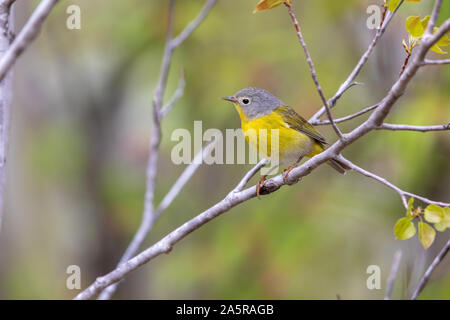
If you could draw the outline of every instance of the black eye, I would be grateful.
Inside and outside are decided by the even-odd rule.
[[[250,102],[250,100],[248,98],[244,98],[243,100],[242,98],[242,102],[244,105],[248,105]]]

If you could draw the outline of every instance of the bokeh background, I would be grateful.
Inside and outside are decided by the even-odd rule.
[[[168,0],[73,0],[61,2],[51,14],[39,37],[17,62],[14,72],[14,94],[7,182],[7,200],[0,240],[0,299],[70,299],[80,291],[66,289],[66,267],[75,264],[81,267],[82,288],[113,269],[138,227],[143,209],[145,170],[151,126],[151,100],[159,72],[166,29]],[[396,300],[408,297],[421,274],[449,237],[449,231],[440,234],[431,248],[425,252],[416,237],[407,241],[395,240],[392,229],[395,221],[405,214],[398,194],[376,182],[354,173],[341,176],[327,166],[321,166],[295,186],[285,187],[273,194],[246,202],[207,224],[180,242],[171,253],[157,258],[133,273],[120,286],[115,299],[337,299],[379,299],[383,297],[394,252],[401,248],[403,256],[393,296]],[[243,87],[258,86],[275,93],[305,117],[311,116],[321,105],[288,14],[282,7],[252,15],[257,0],[219,0],[209,16],[174,55],[166,97],[176,89],[179,71],[184,68],[187,83],[184,96],[164,121],[156,195],[158,203],[185,167],[171,163],[171,132],[178,127],[192,130],[194,120],[203,120],[203,128],[237,128],[241,124],[231,104],[220,100],[221,96],[233,94]],[[345,150],[343,154],[361,166],[383,176],[406,190],[437,200],[450,202],[450,136],[448,132],[419,133],[378,131],[369,134]],[[374,0],[294,0],[295,9],[326,95],[331,97],[359,59],[376,32],[366,28],[367,6],[383,2]],[[424,0],[420,4],[404,3],[357,80],[365,84],[348,90],[333,112],[336,117],[347,115],[379,101],[397,78],[405,56],[401,43],[406,34],[404,22],[408,15],[427,15],[434,1]],[[223,198],[251,165],[203,165],[157,222],[144,246],[150,245],[181,224]],[[422,68],[388,118],[388,122],[424,125],[447,123],[450,118],[450,69],[444,66]],[[421,298],[450,299],[450,262],[448,258],[433,275]],[[203,6],[203,0],[183,0],[176,3],[175,33],[181,31]],[[21,28],[38,1],[17,1],[15,11],[16,29]],[[81,6],[82,30],[68,30],[66,9],[71,3]],[[382,290],[367,290],[367,266],[375,264],[381,267]],[[353,129],[366,116],[345,123],[341,127],[344,131]],[[444,0],[440,23],[450,15],[450,2]],[[336,137],[329,127],[320,127],[321,132],[332,142]]]

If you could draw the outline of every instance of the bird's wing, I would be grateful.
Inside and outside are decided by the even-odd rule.
[[[281,106],[274,110],[277,113],[281,116],[283,120],[289,127],[305,134],[317,141],[324,144],[327,144],[326,139],[305,119],[297,113],[289,106]]]

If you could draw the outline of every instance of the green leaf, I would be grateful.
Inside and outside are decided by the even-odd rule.
[[[429,14],[428,16],[424,17],[421,21],[422,26],[424,30],[426,30],[428,23],[430,19],[430,18]]]
[[[412,222],[410,217],[405,217],[400,219],[396,222],[396,223],[394,227],[394,233],[397,238],[402,240],[406,240],[414,236],[416,232],[416,228]]]
[[[428,249],[434,241],[436,234],[435,230],[432,227],[425,223],[421,221],[418,225],[418,237],[421,243],[425,249]]]
[[[422,25],[421,20],[419,16],[410,16],[405,20],[405,25],[406,29],[410,35],[414,37],[419,38],[422,36],[425,31],[424,27]]]
[[[389,3],[388,10],[389,8],[389,11],[393,12],[397,7],[400,2],[400,0],[391,0]]]
[[[427,222],[434,223],[438,223],[442,221],[444,217],[444,212],[443,208],[433,204],[431,204],[425,208],[424,213],[424,217]]]
[[[444,231],[448,228],[450,228],[450,207],[447,207],[443,209],[444,213],[444,215],[443,219],[439,222],[434,224],[434,228],[435,227],[437,231],[443,232]]]
[[[274,8],[286,2],[290,3],[292,1],[288,0],[289,1],[283,0],[260,0],[253,12],[254,13],[265,10]]]
[[[407,217],[411,217],[413,208],[414,200],[415,199],[411,197],[408,202],[408,208],[406,214]]]
[[[393,12],[397,7],[401,0],[391,0],[389,3],[389,8],[388,6],[389,11]],[[408,2],[413,2],[417,3],[421,1],[419,0],[405,0]]]

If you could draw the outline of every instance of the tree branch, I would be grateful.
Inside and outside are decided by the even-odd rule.
[[[419,283],[411,297],[411,300],[416,300],[428,282],[430,277],[432,273],[439,264],[444,258],[449,251],[450,249],[450,238],[445,245],[441,250],[439,253],[428,268],[423,276],[419,282]]]
[[[353,119],[369,112],[373,110],[379,106],[379,104],[375,104],[375,105],[370,106],[363,109],[355,113],[341,118],[335,119],[335,123],[340,123]],[[317,120],[313,121],[310,121],[311,124],[317,126],[322,125],[326,125],[330,124],[329,120]]]
[[[2,225],[2,219],[4,207],[4,203],[6,179],[6,165],[9,141],[10,110],[12,94],[12,71],[0,83],[0,230]],[[0,55],[4,55],[5,53],[10,47],[12,39],[11,35],[13,34],[13,16],[11,8],[13,0],[0,2]]]
[[[342,156],[338,156],[338,159],[348,166],[353,170],[377,181],[385,185],[393,190],[398,193],[402,200],[403,205],[407,210],[408,205],[406,197],[412,197],[421,201],[428,204],[434,204],[438,205],[442,207],[450,207],[450,203],[441,202],[435,201],[429,199],[409,192],[403,190],[398,187],[385,179],[370,172],[361,168],[353,163]]]
[[[263,167],[268,163],[268,160],[266,159],[262,159],[259,163],[255,165],[252,169],[245,174],[243,178],[238,184],[238,185],[231,191],[236,193],[242,191],[243,189],[254,175]]]
[[[399,124],[394,124],[384,123],[374,129],[378,130],[382,130],[403,131],[411,131],[422,132],[437,131],[441,131],[450,130],[450,123],[440,125],[424,126],[407,125]]]
[[[384,300],[389,300],[391,299],[394,286],[396,278],[397,278],[398,271],[400,264],[402,256],[402,252],[401,250],[397,250],[394,255],[390,273],[387,282],[386,294],[385,295]]]
[[[9,72],[16,60],[31,42],[38,36],[41,26],[58,0],[43,0],[37,7],[24,26],[17,37],[13,41],[13,15],[11,11],[12,6],[15,0],[1,0],[0,4],[0,53],[1,57],[0,62],[0,226],[1,228],[4,205],[5,190],[6,178],[6,168],[9,140],[10,114],[10,110],[12,95],[12,72]]]
[[[393,106],[403,94],[408,85],[423,62],[426,54],[432,45],[438,41],[450,28],[450,19],[448,19],[437,32],[421,43],[417,48],[417,53],[398,80],[394,83],[392,87],[376,109],[366,121],[346,135],[344,140],[338,140],[327,149],[311,158],[292,170],[286,179],[280,174],[266,181],[261,190],[261,194],[268,194],[274,192],[284,185],[296,184],[303,177],[307,175],[320,165],[338,156],[343,149],[383,123]],[[192,232],[216,217],[238,205],[256,196],[256,185],[238,192],[230,192],[224,199],[185,223],[145,250],[104,276],[97,278],[95,282],[75,297],[75,299],[88,299],[94,296],[106,287],[124,278],[127,274],[161,254],[170,252],[175,244]],[[437,202],[403,191],[385,180],[384,184],[389,186],[400,194],[405,201],[405,196],[412,196],[424,202],[437,204],[443,206],[450,206],[441,202]]]
[[[204,20],[211,9],[217,0],[208,0],[199,14],[176,38],[172,38],[173,30],[173,18],[174,14],[175,0],[170,0],[169,5],[168,23],[165,47],[159,76],[153,99],[153,126],[150,141],[149,153],[146,174],[146,188],[143,213],[141,223],[133,239],[120,260],[118,266],[134,256],[151,230],[156,220],[173,200],[196,170],[199,166],[193,164],[189,165],[173,186],[156,211],[154,205],[154,196],[156,184],[157,168],[159,153],[159,147],[161,140],[161,120],[170,111],[173,106],[182,96],[184,92],[185,83],[184,74],[181,73],[178,87],[171,99],[166,105],[163,105],[163,99],[168,77],[173,52],[178,47],[186,40],[200,23]],[[98,298],[102,300],[110,299],[118,287],[116,283],[106,289]],[[196,156],[202,158],[206,151],[212,149],[212,143]]]
[[[338,90],[333,97],[329,101],[329,105],[331,109],[336,105],[337,101],[349,87],[349,86],[356,78],[367,61],[373,51],[379,40],[384,33],[393,17],[404,1],[402,0],[397,7],[394,12],[390,13],[390,12],[386,15],[384,21],[382,21],[382,28],[378,29],[372,41],[366,50],[361,57],[359,61],[355,67],[347,78],[342,84]],[[317,121],[326,111],[325,105],[311,117],[310,121]]]
[[[423,63],[422,62],[422,66],[429,66],[436,65],[438,66],[443,65],[450,64],[450,59],[434,60],[429,59],[425,59]]]
[[[288,9],[289,14],[294,24],[294,26],[297,32],[298,39],[304,51],[306,58],[307,63],[308,63],[311,75],[326,111],[329,120],[331,124],[339,139],[343,139],[342,133],[335,123],[331,114],[330,108],[327,99],[326,99],[318,80],[316,71],[310,54],[306,44],[303,38],[300,26],[296,17],[292,9],[292,4],[289,2],[284,2],[284,4]]]
[[[0,60],[0,82],[4,77],[18,58],[32,41],[39,35],[41,27],[53,8],[59,0],[42,0],[37,7],[26,23],[9,48]],[[11,3],[13,2],[9,1],[7,2]]]

